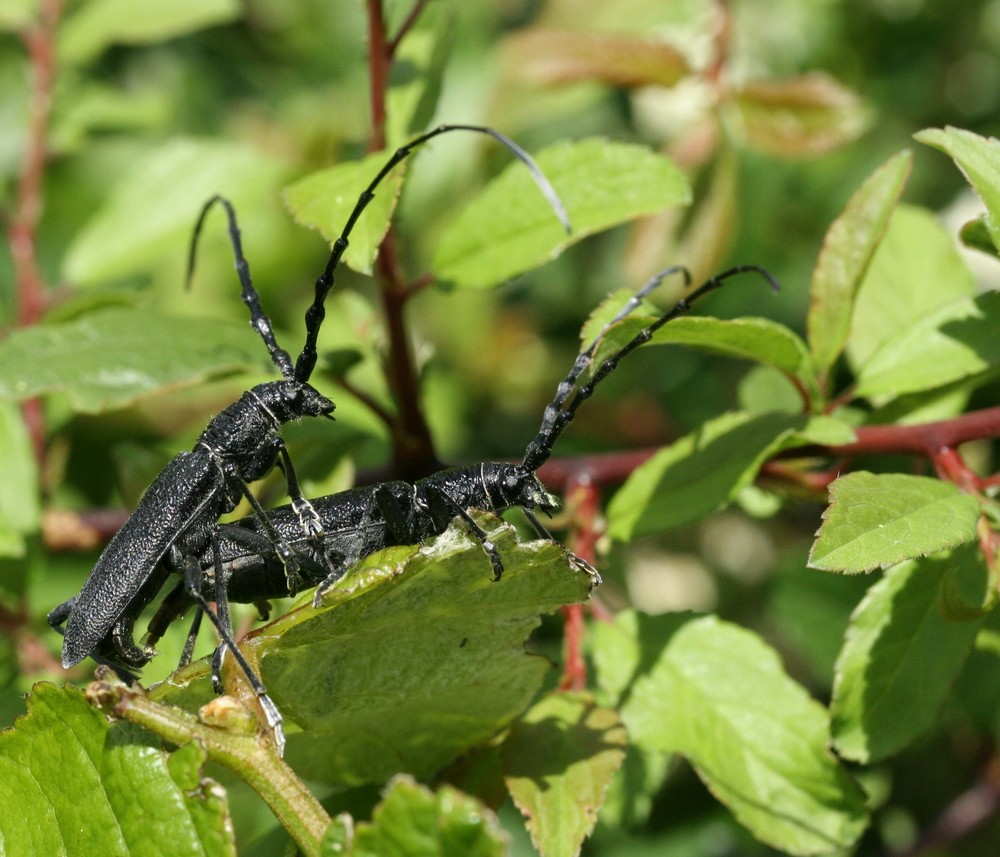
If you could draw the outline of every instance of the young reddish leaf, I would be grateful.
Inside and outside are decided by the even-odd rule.
[[[896,474],[876,474],[860,471],[840,477],[830,487],[830,503],[823,515],[823,522],[810,553],[809,566],[821,570],[854,573],[889,567],[907,559],[929,555],[975,539],[980,510],[978,501],[951,484],[934,478]]]
[[[546,30],[526,30],[507,38],[503,46],[503,62],[519,78],[536,84],[551,86],[582,81],[596,80],[623,87],[647,85],[673,86],[689,72],[688,65],[683,55],[673,47],[661,41],[637,36],[615,35],[601,33]]]
[[[808,339],[818,369],[825,372],[841,353],[848,336],[855,295],[909,174],[912,157],[909,151],[904,151],[891,158],[876,171],[850,199],[842,214],[836,219],[827,232],[813,275],[811,287],[811,302],[807,321]]]
[[[625,757],[626,735],[617,713],[611,709],[597,707],[587,694],[552,694],[539,701],[514,724],[502,747],[505,779],[513,801],[526,818],[532,840],[542,857],[573,857],[579,853],[583,841],[592,831],[610,781]]]
[[[736,92],[733,102],[738,112],[739,127],[748,145],[768,154],[784,157],[821,154],[856,139],[870,124],[871,114],[856,95],[830,76],[819,72],[785,80],[757,81],[746,84]]]
[[[937,148],[951,156],[987,209],[985,222],[996,248],[1000,251],[1000,141],[995,138],[985,138],[968,131],[952,127],[942,129],[928,129],[913,135],[918,141]]]
[[[985,587],[986,573],[980,552],[971,545],[941,556],[912,560],[889,568],[882,579],[873,585],[852,615],[845,642],[837,661],[831,711],[831,733],[840,756],[864,763],[876,761],[903,748],[932,724],[975,642],[983,617],[967,621],[951,621],[942,615],[940,602],[948,579],[953,573],[978,578],[980,591]]]

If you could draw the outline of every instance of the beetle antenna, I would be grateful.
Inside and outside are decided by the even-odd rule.
[[[302,383],[310,378],[317,360],[316,344],[325,315],[324,301],[334,282],[334,272],[348,246],[350,235],[362,213],[374,197],[376,188],[392,169],[405,159],[416,149],[436,136],[453,131],[468,131],[487,135],[499,141],[527,166],[535,183],[551,206],[567,233],[571,232],[571,226],[566,209],[551,184],[533,159],[519,146],[504,135],[491,128],[482,126],[454,124],[440,126],[417,137],[395,151],[360,196],[341,233],[334,243],[331,254],[323,271],[315,282],[315,297],[305,316],[306,338],[302,351],[295,364],[294,378]]]
[[[241,237],[234,208],[229,200],[220,195],[213,195],[202,207],[191,238],[185,282],[185,288],[190,289],[195,267],[198,244],[205,220],[209,212],[216,203],[225,209],[228,221],[228,232],[233,251],[235,266],[241,286],[241,298],[251,311],[250,323],[264,341],[272,361],[285,379],[292,379],[294,372],[293,365],[289,354],[277,344],[272,324],[261,304],[259,295],[252,283],[249,266],[242,249]]]
[[[601,363],[586,384],[576,388],[575,383],[591,364],[600,341],[612,325],[623,319],[638,307],[642,299],[665,278],[674,273],[683,272],[686,286],[690,281],[690,275],[686,268],[675,266],[663,270],[650,279],[601,330],[593,342],[576,359],[570,372],[558,386],[556,396],[546,408],[538,435],[528,444],[522,463],[529,471],[536,471],[549,457],[556,441],[566,427],[573,419],[578,409],[593,393],[598,384],[616,369],[623,358],[651,339],[656,330],[676,318],[688,312],[697,300],[722,286],[727,279],[738,274],[752,272],[760,274],[776,292],[780,288],[776,279],[766,269],[753,265],[742,265],[730,269],[713,277],[678,302]]]

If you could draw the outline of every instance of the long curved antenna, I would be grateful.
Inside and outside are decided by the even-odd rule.
[[[234,255],[235,266],[241,286],[241,298],[250,310],[250,322],[265,343],[272,361],[285,379],[292,379],[294,371],[293,365],[289,354],[277,344],[271,321],[261,306],[259,295],[252,283],[248,262],[243,253],[240,233],[234,208],[228,199],[220,195],[214,195],[202,207],[193,232],[190,244],[185,284],[186,288],[190,288],[194,272],[198,244],[205,220],[212,207],[218,203],[224,208],[228,219],[228,231]]]
[[[566,209],[551,184],[531,157],[518,145],[501,133],[484,126],[455,124],[440,126],[417,137],[395,151],[368,186],[361,194],[340,235],[336,240],[324,270],[316,281],[314,300],[305,315],[306,341],[295,365],[294,378],[302,383],[309,380],[317,360],[316,343],[325,315],[324,301],[334,282],[334,272],[348,246],[350,235],[360,216],[374,197],[375,189],[394,167],[407,158],[415,149],[436,136],[453,131],[468,131],[487,135],[499,141],[527,166],[533,179],[543,195],[552,207],[566,232],[570,233],[572,229]]]
[[[528,444],[523,460],[523,466],[532,471],[537,470],[549,457],[556,441],[566,427],[573,419],[577,410],[593,393],[598,384],[615,369],[624,357],[651,339],[655,331],[670,321],[689,311],[698,299],[722,286],[725,280],[740,273],[753,272],[760,274],[776,292],[780,287],[773,275],[759,266],[744,265],[735,267],[713,277],[677,303],[599,365],[588,382],[577,389],[571,401],[567,404],[576,382],[592,361],[600,340],[612,325],[634,311],[643,297],[669,275],[678,272],[684,272],[686,284],[690,276],[685,268],[675,266],[664,270],[649,280],[601,330],[594,342],[578,356],[571,371],[558,386],[556,396],[546,408],[538,435]]]

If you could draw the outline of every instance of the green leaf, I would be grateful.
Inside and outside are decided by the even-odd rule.
[[[418,23],[396,47],[390,75],[389,89],[386,98],[386,136],[392,145],[399,145],[411,136],[425,130],[433,118],[439,101],[442,79],[457,36],[454,9],[441,4],[428,6],[421,14]]]
[[[356,825],[353,848],[345,852],[330,850],[330,854],[345,853],[352,857],[501,857],[506,854],[507,838],[493,813],[481,802],[449,786],[443,786],[435,792],[405,776],[399,776],[392,780],[382,801],[373,811],[371,822],[363,822]]]
[[[536,161],[568,209],[574,232],[568,237],[522,163],[512,164],[469,205],[443,235],[434,256],[434,271],[439,278],[469,288],[492,286],[548,261],[586,236],[643,215],[690,202],[691,194],[686,178],[671,160],[644,147],[594,138],[574,143],[559,143],[540,152]]]
[[[733,101],[737,116],[737,127],[749,145],[769,155],[788,157],[823,154],[853,140],[866,130],[871,120],[871,113],[856,95],[830,76],[822,73],[812,73],[789,79],[754,81],[743,86],[735,94]]]
[[[257,662],[267,688],[287,720],[289,761],[304,778],[344,784],[381,783],[399,771],[426,777],[497,733],[529,706],[551,666],[547,660],[524,653],[525,642],[542,614],[587,598],[591,578],[569,562],[566,550],[549,541],[517,542],[513,528],[490,515],[477,518],[501,552],[505,569],[501,582],[490,582],[490,563],[480,543],[460,524],[421,546],[395,547],[373,554],[351,569],[329,592],[318,610],[307,603],[245,638],[247,655]],[[189,707],[211,696],[206,663],[152,692]]]
[[[1000,292],[992,291],[974,297],[961,298],[922,316],[909,327],[885,341],[858,372],[856,395],[862,397],[893,398],[908,393],[929,390],[972,376],[987,372],[1000,362]]]
[[[147,732],[124,724],[109,725],[104,715],[89,705],[80,690],[37,683],[28,699],[28,715],[0,735],[0,844],[6,855],[64,854],[70,857],[108,854],[188,857],[192,855],[236,855],[232,829],[222,789],[201,772],[205,751],[193,743],[170,755],[159,748]]]
[[[825,710],[785,674],[778,655],[755,634],[711,616],[695,618],[689,614],[652,617],[626,611],[595,628],[595,660],[600,681],[618,688],[624,699],[620,710],[631,740],[641,747],[686,755],[710,789],[758,839],[794,855],[820,854],[851,846],[866,826],[864,794],[826,748],[828,723]]]
[[[764,365],[769,365],[798,380],[807,389],[818,392],[818,383],[806,345],[798,335],[783,325],[764,318],[720,319],[708,316],[684,316],[676,319],[657,330],[650,341],[651,344],[683,344],[732,357],[754,361]],[[633,315],[610,330],[599,348],[595,365],[633,338],[642,329],[654,321],[655,316],[639,316]],[[600,319],[593,316],[583,330],[583,340],[587,345],[600,328]],[[606,321],[614,316],[610,312]]]
[[[57,47],[60,60],[72,64],[82,64],[94,60],[108,47],[114,44],[138,45],[161,42],[208,27],[236,20],[243,14],[239,0],[175,0],[165,3],[154,0],[91,0],[77,8],[60,26]]]
[[[608,533],[623,542],[635,536],[658,532],[695,521],[727,504],[754,479],[761,464],[779,449],[816,442],[827,443],[834,437],[839,444],[849,442],[853,435],[849,428],[835,420],[772,412],[761,414],[735,412],[722,415],[660,451],[634,471],[612,500],[608,509]]]
[[[1000,252],[994,244],[990,233],[987,214],[981,216],[964,224],[961,229],[959,237],[963,245],[971,249],[978,250],[995,258]]]
[[[4,473],[0,485],[0,556],[24,557],[25,553],[25,536],[38,531],[40,520],[39,481],[34,448],[20,409],[12,403],[0,401],[0,473]]]
[[[150,152],[127,171],[73,241],[64,260],[63,276],[76,285],[86,285],[153,271],[166,251],[183,260],[201,205],[217,192],[227,196],[238,210],[251,211],[279,185],[286,168],[278,161],[242,144],[189,139],[174,139]]]
[[[0,31],[15,32],[23,29],[30,25],[36,18],[38,13],[39,0],[6,0],[0,6]]]
[[[936,148],[951,156],[987,209],[986,224],[995,247],[1000,251],[1000,142],[995,138],[985,138],[968,131],[948,126],[944,129],[926,129],[914,135],[916,140]]]
[[[854,573],[889,567],[907,559],[928,555],[975,539],[980,510],[978,502],[951,484],[934,478],[896,474],[876,474],[860,471],[838,478],[830,487],[830,503],[823,515],[823,523],[810,553],[809,566],[821,570]]]
[[[877,761],[906,746],[933,723],[971,649],[983,621],[950,622],[941,614],[940,603],[947,577],[955,573],[978,577],[980,590],[985,585],[985,569],[977,549],[958,549],[949,555],[911,560],[888,569],[882,579],[870,588],[853,615],[837,664],[831,711],[831,733],[840,756],[864,763]]]
[[[855,295],[909,175],[912,158],[910,151],[904,151],[891,158],[874,173],[850,199],[842,214],[836,219],[827,232],[813,275],[811,287],[811,303],[807,320],[808,339],[817,367],[823,371],[832,366],[847,340]]]
[[[882,343],[897,336],[929,313],[954,300],[973,294],[975,290],[972,276],[957,250],[952,236],[943,228],[935,215],[924,209],[901,204],[894,211],[883,239],[876,250],[857,294],[847,349],[853,367],[861,366]]]
[[[285,188],[281,196],[298,224],[319,231],[331,245],[340,235],[362,192],[384,166],[391,155],[381,150],[360,161],[346,163],[312,173]],[[404,169],[399,167],[383,181],[355,226],[343,259],[348,266],[359,272],[370,275],[378,249],[387,231],[402,186]]]
[[[592,831],[610,781],[624,760],[626,741],[624,728],[614,710],[597,707],[589,695],[558,693],[545,697],[514,723],[502,747],[505,780],[515,804],[526,818],[533,843],[543,857],[573,857],[579,853],[583,841]]]
[[[198,383],[210,376],[263,366],[264,351],[248,324],[233,321],[161,316],[147,309],[107,308],[65,323],[16,330],[0,347],[0,396],[20,400],[47,393],[63,393],[77,412],[93,413],[124,406],[165,387]]]

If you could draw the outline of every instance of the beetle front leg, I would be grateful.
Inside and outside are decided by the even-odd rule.
[[[282,717],[260,678],[254,671],[237,645],[230,630],[210,606],[201,591],[203,572],[196,557],[185,557],[184,568],[185,586],[189,595],[195,603],[214,624],[221,640],[220,650],[225,646],[235,659],[257,699],[267,725],[271,729],[279,755],[283,755],[285,743]]]

